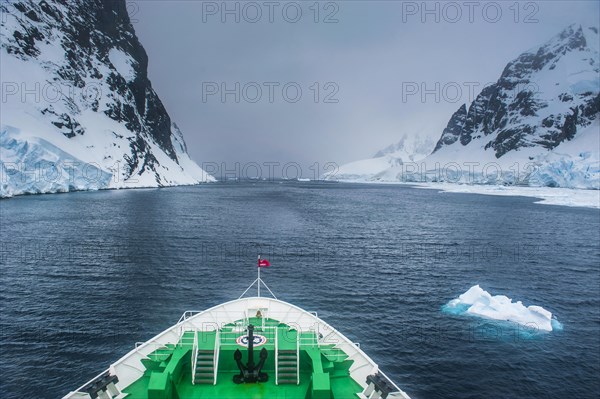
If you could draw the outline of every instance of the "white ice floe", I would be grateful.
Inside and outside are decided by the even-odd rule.
[[[576,207],[584,207],[600,209],[600,190],[573,189],[553,187],[524,187],[489,185],[462,184],[442,183],[416,183],[415,185],[421,188],[434,189],[450,193],[464,193],[485,195],[506,196],[517,196],[534,197],[539,199],[536,203],[548,205],[558,205]]]
[[[523,305],[521,301],[513,302],[511,298],[503,295],[492,295],[483,289],[479,285],[475,285],[457,298],[450,301],[444,308],[446,311],[457,314],[466,314],[489,319],[513,322],[537,330],[549,332],[559,327],[560,323],[552,317],[552,313],[540,306],[531,305],[527,307]]]

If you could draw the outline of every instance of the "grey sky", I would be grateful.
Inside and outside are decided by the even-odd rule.
[[[128,3],[136,31],[150,58],[149,73],[154,86],[172,117],[183,130],[192,157],[198,162],[236,163],[273,161],[301,163],[305,176],[311,177],[310,164],[330,162],[342,163],[367,157],[406,134],[420,134],[438,138],[448,119],[461,103],[472,101],[469,86],[477,92],[487,83],[497,80],[505,65],[522,52],[544,42],[572,23],[593,24],[600,16],[599,1],[564,1],[518,2],[466,2],[339,1],[318,3],[318,23],[314,2],[226,2],[228,9],[239,9],[239,24],[235,14],[223,14],[223,2],[178,1],[133,1]],[[207,94],[223,84],[235,91],[236,81],[240,84],[240,103],[235,103],[235,94],[228,94],[223,103],[221,93]],[[439,95],[432,93],[421,99],[422,84]],[[297,86],[302,89],[302,98],[293,104]],[[293,23],[298,6],[303,12],[298,22]],[[257,101],[256,84],[261,87],[262,95]],[[434,13],[425,13],[424,5]],[[288,83],[286,96],[282,87]],[[271,104],[269,86],[273,88]],[[257,8],[263,14],[257,19]],[[420,93],[410,94],[417,87]]]

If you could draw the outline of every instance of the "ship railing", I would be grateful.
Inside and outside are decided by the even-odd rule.
[[[277,328],[282,328],[284,327],[268,326],[263,329],[256,329],[254,330],[256,334],[265,335],[272,335]],[[243,334],[247,332],[247,328],[241,329],[229,329],[225,328],[223,332],[223,334],[232,334],[238,335]]]
[[[284,333],[283,339],[296,344],[301,348],[304,347],[310,347],[317,348],[321,347],[322,343],[319,337],[318,331],[312,330],[309,332],[304,332],[296,331],[296,337],[288,336]],[[244,335],[247,331],[242,331],[235,329],[237,330],[220,330],[218,339],[221,347],[233,347],[238,346],[236,340],[240,335]],[[262,329],[254,333],[264,336],[268,342],[275,342],[277,345],[277,349],[279,346],[279,336],[278,331],[282,330],[289,331],[294,330],[287,326],[266,326]]]
[[[287,325],[295,329],[299,329],[294,320],[298,316],[294,314],[293,310],[275,311],[265,308],[258,309],[244,309],[241,313],[230,310],[210,310],[207,318],[201,321],[201,325],[209,324],[213,326],[217,325],[221,328],[227,329],[231,326],[240,332],[246,329],[251,320],[254,311],[260,311],[262,315],[262,322],[255,326],[264,329],[271,327],[265,324],[270,320],[275,320]],[[187,310],[181,316],[178,321],[179,326],[183,324],[187,321],[206,311],[192,310]],[[305,313],[318,318],[317,312],[311,311],[306,311]],[[231,320],[239,315],[239,317],[234,321]],[[204,327],[197,327],[204,329]]]
[[[296,367],[297,381],[297,385],[299,385],[300,381],[300,339],[301,335],[299,331],[297,334],[296,353],[296,360],[297,364]]]
[[[195,385],[195,377],[197,364],[198,346],[198,334],[196,331],[194,334],[194,339],[192,351],[191,365],[192,369],[191,368],[192,380],[192,384]]]
[[[218,328],[216,331],[215,345],[213,361],[213,366],[214,378],[213,385],[216,385],[217,383],[218,368],[220,349],[220,331]]]
[[[204,311],[188,310],[183,313],[178,322],[178,324],[190,318],[195,315],[203,312]]]
[[[316,333],[308,335],[302,335],[298,332],[298,337],[299,343],[301,347],[315,347],[319,348],[321,344]]]
[[[279,351],[278,342],[278,335],[280,335],[276,333],[275,336],[275,357],[274,355],[275,361],[275,384],[278,385],[278,376],[279,372],[278,367],[278,355]]]
[[[262,314],[261,319],[261,328],[265,328],[266,326],[266,321],[269,317],[268,316],[269,310],[266,308],[261,308],[257,309],[245,309],[243,322],[245,326],[247,326],[251,317],[250,314],[252,313],[257,314],[255,313],[259,312]]]
[[[167,344],[158,342],[148,342],[136,341],[134,345],[135,349],[138,350],[142,347],[154,347],[159,348],[163,347],[167,348]]]
[[[181,348],[185,345],[193,346],[193,342],[197,333],[197,329],[195,328],[181,328],[179,332],[179,339],[177,343],[177,346]],[[186,337],[185,334],[191,332],[195,335],[192,337]]]
[[[163,343],[153,342],[135,342],[135,350],[139,352],[142,347],[147,347],[154,348],[151,352],[145,355],[147,358],[154,360],[158,357],[162,355],[162,353],[156,353],[162,349],[167,353],[169,353],[173,350],[169,348]]]
[[[243,319],[238,320],[233,323],[231,327],[223,325],[222,326],[222,327],[231,328],[232,333],[233,332],[238,332],[240,333],[246,330],[249,323],[248,319],[244,317]]]
[[[237,346],[236,340],[240,335],[244,335],[246,331],[221,331],[219,341],[222,346]],[[277,335],[276,330],[280,327],[274,326],[265,326],[264,330],[256,332],[256,334],[263,335],[268,341],[275,340]]]

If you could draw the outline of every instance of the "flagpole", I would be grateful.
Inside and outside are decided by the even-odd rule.
[[[261,267],[260,266],[260,255],[258,255],[258,262],[257,266],[258,272],[258,284],[257,282],[258,290],[258,297],[260,297],[260,287],[261,283],[260,272]]]

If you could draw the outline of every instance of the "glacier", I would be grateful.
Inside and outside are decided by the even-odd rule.
[[[17,195],[51,193],[62,193],[76,191],[154,187],[158,186],[154,176],[149,174],[138,174],[128,177],[124,174],[122,162],[106,163],[96,158],[94,153],[65,142],[61,146],[43,138],[39,133],[29,134],[13,126],[1,125],[0,130],[0,198],[8,198]],[[178,163],[156,151],[162,168],[161,175],[161,186],[193,185],[203,182],[215,182],[214,178],[203,170],[189,157],[183,136],[175,123],[172,128],[173,134],[172,139],[178,158]],[[62,138],[58,135],[54,140]]]
[[[377,152],[372,158],[356,161],[342,165],[334,171],[326,173],[323,178],[327,180],[350,181],[360,182],[365,181],[392,181],[396,180],[394,171],[406,164],[414,163],[420,161],[430,154],[434,147],[435,143],[431,138],[425,137],[418,134],[412,135],[405,134],[397,143],[390,145],[384,149]]]
[[[54,0],[40,2],[28,0],[9,5],[4,2],[0,4],[3,20],[0,26],[0,68],[2,72],[2,106],[0,118],[0,199],[17,195],[92,190],[192,185],[216,180],[198,166],[189,156],[182,132],[172,120],[151,84],[147,73],[148,57],[137,37],[128,15],[126,1],[97,2],[93,3],[83,0],[65,2]]]
[[[555,319],[550,311],[536,305],[524,306],[521,301],[513,302],[511,298],[503,295],[492,295],[478,285],[474,285],[459,297],[448,302],[443,308],[444,312],[461,315],[468,315],[495,320],[513,322],[531,329],[540,331],[549,332],[562,329],[562,324]]]
[[[18,129],[5,126],[0,131],[0,187],[0,196],[5,197],[26,194],[49,193],[65,192],[83,190],[95,190],[108,187],[112,178],[112,174],[103,170],[98,164],[87,163],[67,153],[56,146],[39,137],[22,138]]]
[[[341,165],[336,173],[323,176],[329,180],[376,183],[408,183],[461,186],[457,190],[467,190],[477,186],[492,186],[519,189],[523,187],[558,188],[600,191],[600,83],[599,30],[595,27],[586,27],[573,24],[540,46],[526,51],[508,64],[497,82],[484,88],[470,106],[463,104],[451,117],[441,135],[439,126],[422,133],[427,137],[439,137],[437,144],[426,153],[409,148],[397,156],[387,153],[382,156]],[[595,199],[590,205],[597,208],[600,201]],[[494,190],[480,189],[491,195]],[[594,193],[585,198],[598,198]]]

